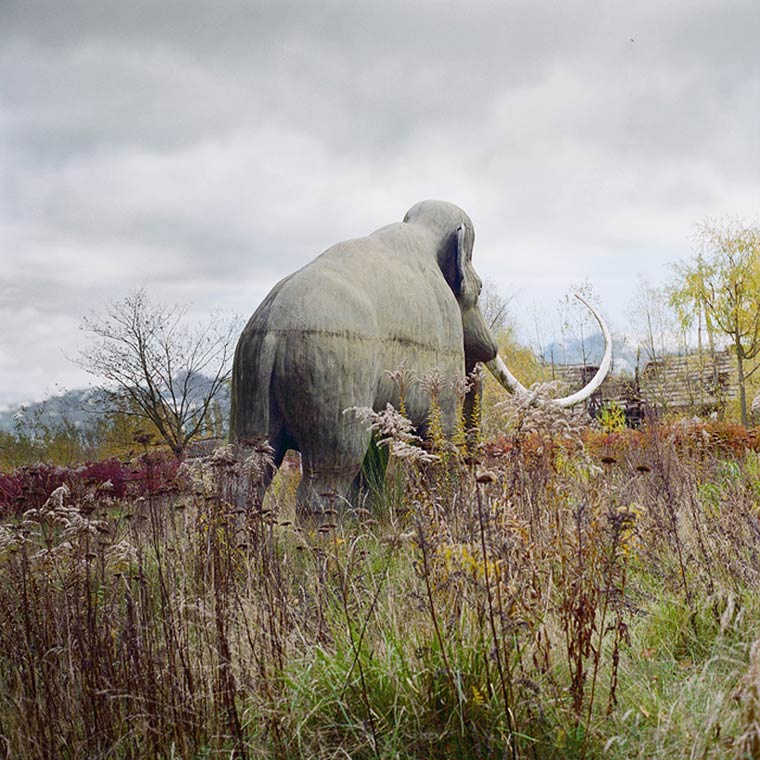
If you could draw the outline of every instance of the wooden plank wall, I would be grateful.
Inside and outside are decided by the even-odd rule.
[[[738,386],[736,380],[736,363],[732,353],[723,351],[715,354],[714,358],[705,353],[666,357],[647,363],[636,378],[630,379],[609,376],[591,400],[588,408],[592,413],[608,401],[616,401],[628,410],[639,406],[641,413],[647,408],[659,412],[679,412],[697,414],[708,414],[714,411],[722,411],[728,401],[738,395]],[[572,365],[547,365],[544,372],[547,378],[564,382],[568,388],[577,389],[590,380],[597,370],[597,366],[576,364]]]

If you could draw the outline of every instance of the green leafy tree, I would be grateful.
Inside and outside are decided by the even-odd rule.
[[[94,338],[93,345],[80,352],[78,363],[86,370],[104,381],[102,388],[112,411],[144,420],[155,429],[177,457],[182,457],[189,442],[205,431],[213,400],[230,377],[232,356],[239,331],[239,320],[226,318],[220,313],[214,313],[204,324],[190,324],[185,307],[152,303],[142,288],[121,299],[107,302],[104,314],[93,314],[84,320],[82,328]]]
[[[747,396],[747,381],[760,364],[750,368],[750,363],[760,354],[760,228],[734,220],[720,222],[706,221],[698,226],[696,237],[697,256],[695,260],[676,264],[676,277],[671,293],[671,298],[684,324],[691,325],[696,320],[704,320],[711,341],[712,329],[726,335],[737,359],[737,377],[742,424],[748,425]]]
[[[134,409],[126,412],[111,408],[107,413],[100,416],[92,423],[93,433],[98,443],[98,458],[106,458],[115,457],[123,459],[129,459],[145,451],[146,446],[160,445],[163,439],[161,434],[153,423],[145,417],[135,413]]]
[[[710,356],[714,359],[716,352],[716,340],[717,332],[713,317],[707,307],[707,293],[706,289],[708,269],[701,251],[696,257],[695,261],[687,265],[680,264],[676,266],[678,277],[675,287],[668,288],[670,303],[674,308],[682,328],[688,330],[696,328],[697,349],[701,355],[704,350],[704,343],[706,337]]]

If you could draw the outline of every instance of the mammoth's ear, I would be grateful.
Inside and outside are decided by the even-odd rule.
[[[465,278],[467,270],[467,266],[472,260],[472,247],[474,243],[473,236],[467,228],[467,224],[461,224],[457,227],[456,242],[456,287],[453,292],[458,296],[462,295],[466,286],[466,282]]]
[[[472,235],[464,224],[460,224],[457,228],[452,238],[448,253],[446,264],[443,270],[448,283],[457,297],[461,295],[466,286],[466,279],[467,265],[471,259],[474,239]]]

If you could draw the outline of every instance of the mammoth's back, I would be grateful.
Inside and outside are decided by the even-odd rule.
[[[461,316],[457,302],[436,264],[431,242],[424,232],[402,223],[388,226],[367,237],[338,243],[296,272],[281,280],[262,302],[243,331],[236,354],[234,377],[240,404],[250,403],[242,398],[270,396],[270,377],[289,377],[288,389],[297,389],[301,396],[318,391],[321,402],[329,395],[334,374],[362,376],[362,383],[373,381],[373,403],[379,406],[397,401],[397,392],[383,372],[396,369],[402,364],[420,376],[434,368],[463,371],[463,342]],[[281,409],[295,402],[284,396],[273,401]],[[356,399],[357,406],[370,401]],[[265,409],[258,417],[269,417]]]
[[[369,236],[337,243],[308,264],[279,283],[257,311],[259,328],[337,332],[360,333],[383,340],[400,340],[449,346],[461,342],[460,316],[456,300],[436,264],[431,242],[423,230],[413,229],[408,224],[398,223],[381,229]]]

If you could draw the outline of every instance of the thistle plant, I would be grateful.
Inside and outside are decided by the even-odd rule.
[[[452,442],[462,459],[466,458],[469,452],[468,443],[468,435],[466,415],[465,402],[468,393],[473,389],[475,382],[472,376],[454,380],[453,387],[457,397],[457,409],[456,424],[452,438]],[[480,408],[472,410],[474,419],[479,420]],[[475,393],[475,403],[479,405],[480,393]],[[473,453],[478,443],[475,439],[473,442]]]
[[[387,370],[385,374],[396,384],[399,392],[399,406],[398,411],[403,417],[407,417],[406,397],[411,387],[420,381],[413,372],[407,369],[405,361],[402,361],[397,370]]]
[[[443,424],[443,417],[440,402],[441,391],[447,383],[441,372],[437,369],[432,369],[422,377],[420,383],[423,390],[429,395],[430,405],[427,422],[427,434],[432,450],[440,454],[446,463],[448,456],[448,449]]]

